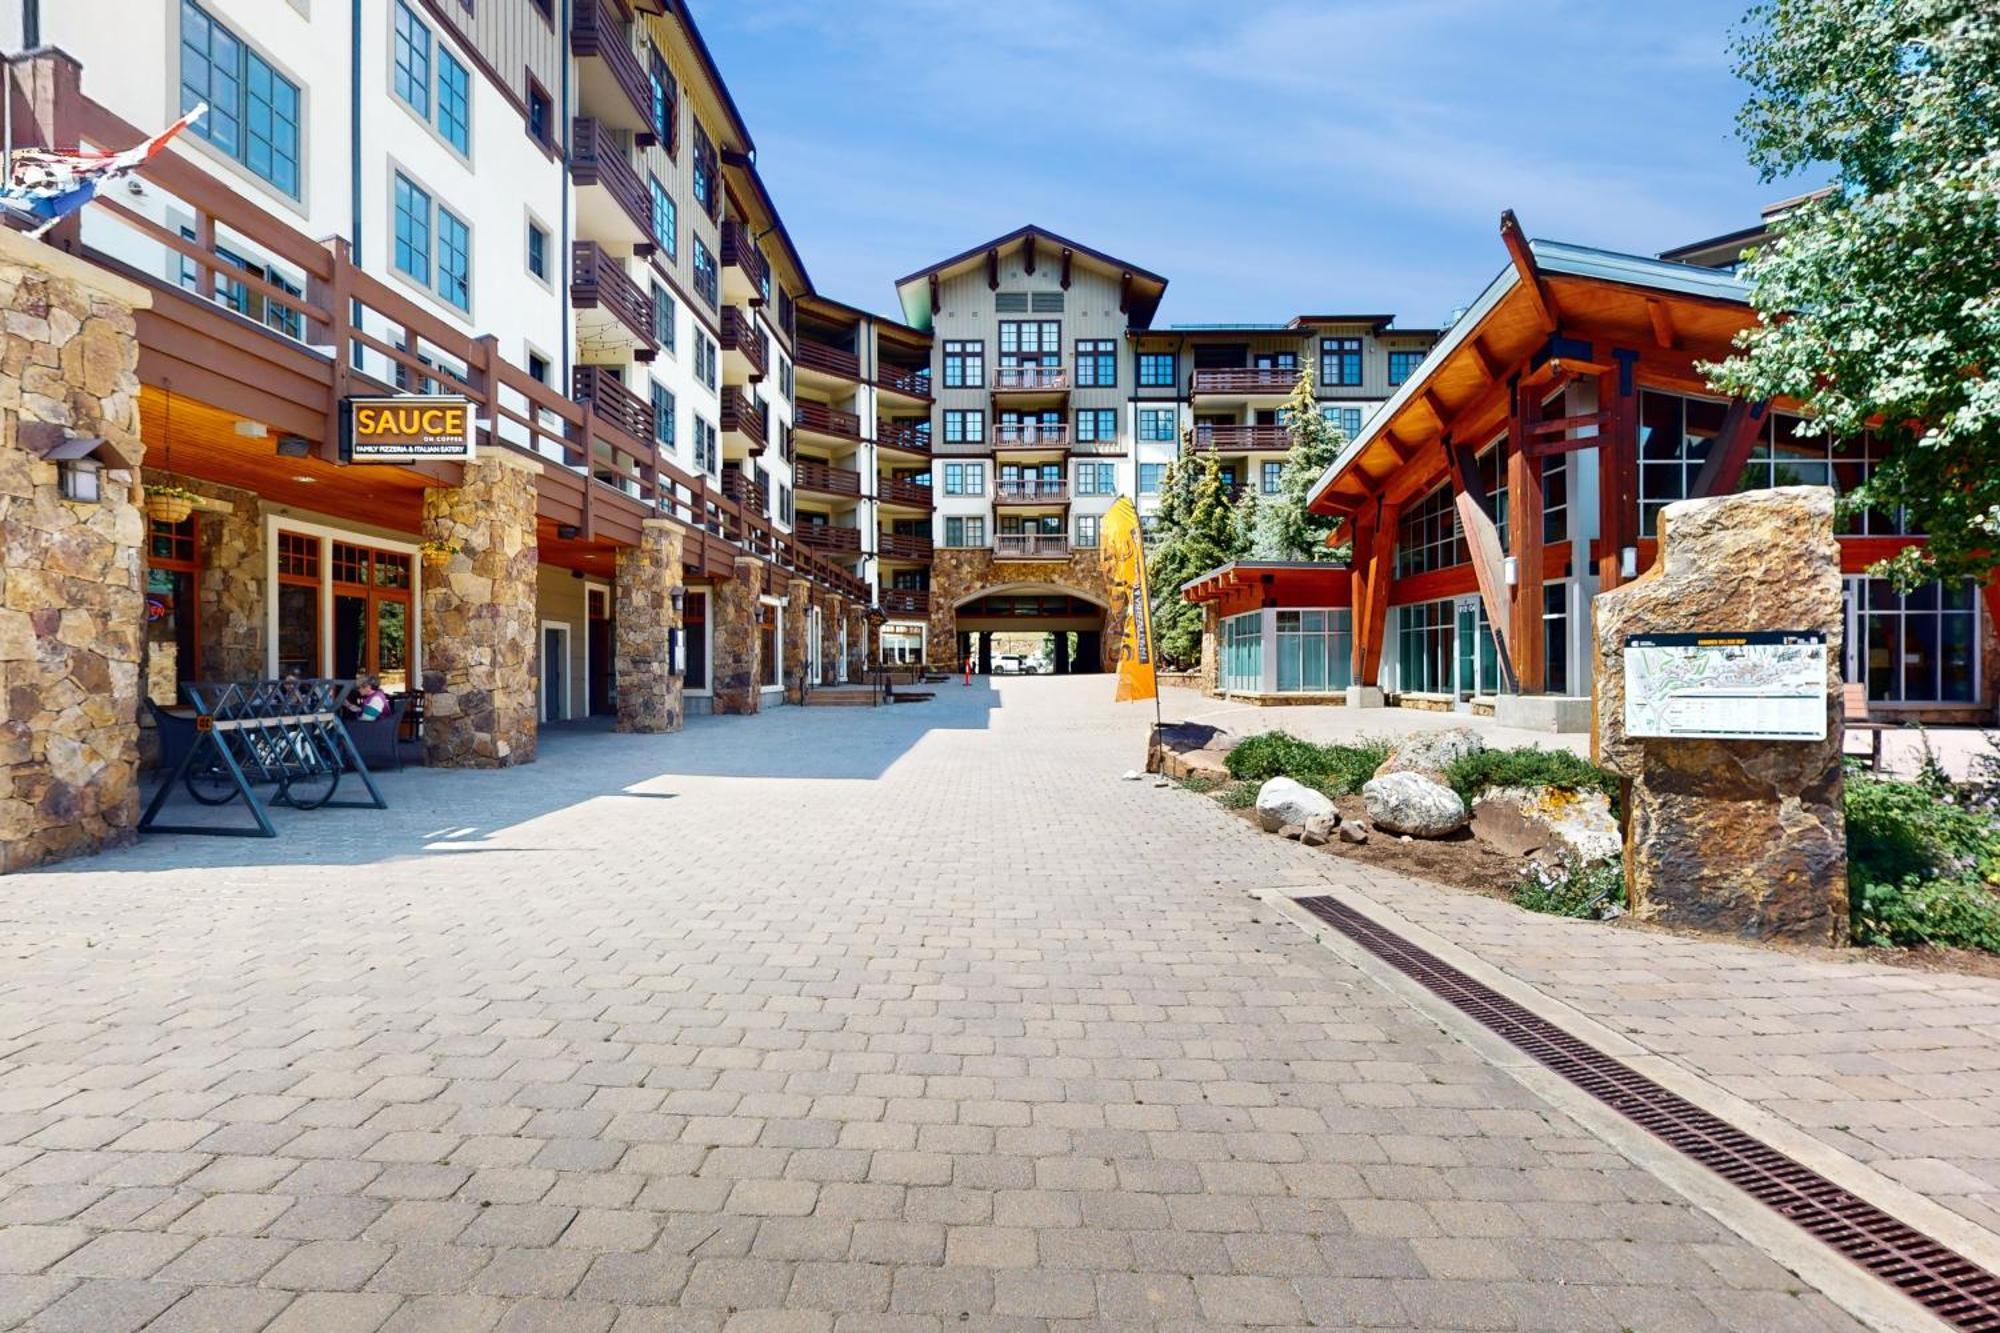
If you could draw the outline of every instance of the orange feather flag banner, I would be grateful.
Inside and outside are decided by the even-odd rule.
[[[1138,513],[1130,497],[1121,497],[1104,517],[1099,534],[1112,586],[1126,590],[1127,604],[1118,655],[1116,702],[1158,698],[1158,693],[1150,598],[1146,577],[1142,530]]]

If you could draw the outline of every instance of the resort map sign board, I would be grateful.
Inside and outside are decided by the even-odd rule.
[[[343,425],[343,452],[347,462],[359,464],[471,460],[474,447],[473,409],[469,398],[455,395],[401,395],[382,397],[351,397],[344,400]]]
[[[1631,738],[1820,741],[1827,737],[1827,635],[1820,631],[1628,635],[1624,647],[1625,726]]]

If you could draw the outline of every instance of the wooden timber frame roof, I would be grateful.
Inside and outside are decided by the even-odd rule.
[[[1527,241],[1509,212],[1501,222],[1510,261],[1316,482],[1308,497],[1315,513],[1348,515],[1377,500],[1397,504],[1420,496],[1448,474],[1446,442],[1482,448],[1508,426],[1515,384],[1528,388],[1625,366],[1641,385],[1714,396],[1694,366],[1697,360],[1725,356],[1735,335],[1755,321],[1745,283],[1727,272],[1545,240]]]
[[[1072,264],[1083,263],[1116,277],[1120,283],[1120,308],[1130,327],[1149,327],[1169,283],[1165,277],[1035,225],[1031,223],[895,280],[907,325],[928,332],[937,311],[939,281],[976,266],[984,266],[989,288],[998,289],[1000,256],[1019,249],[1031,274],[1039,264],[1047,264],[1058,273],[1061,288],[1069,288]]]

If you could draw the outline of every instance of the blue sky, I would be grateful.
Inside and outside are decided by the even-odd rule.
[[[1218,5],[1185,0],[696,0],[695,13],[756,139],[762,172],[820,290],[840,300],[890,312],[894,278],[1031,221],[1169,277],[1159,321],[1281,320],[1302,312],[1395,312],[1406,326],[1430,326],[1471,299],[1505,262],[1496,227],[1501,208],[1514,207],[1529,234],[1643,253],[1751,224],[1761,204],[1804,187],[1760,184],[1745,162],[1732,120],[1742,97],[1726,44],[1748,0],[1279,0]]]

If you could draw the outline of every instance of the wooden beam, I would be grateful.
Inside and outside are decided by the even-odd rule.
[[[987,279],[990,290],[997,290],[999,283],[999,253],[997,247],[988,250],[986,258],[987,262]]]
[[[1468,346],[1488,382],[1502,378],[1502,367],[1485,345],[1482,336],[1475,336],[1468,341]]]
[[[1528,431],[1530,438],[1566,435],[1570,431],[1602,426],[1605,422],[1605,414],[1601,412],[1571,415],[1537,421]]]
[[[1068,290],[1071,285],[1071,276],[1073,251],[1068,247],[1064,247],[1061,252],[1061,267],[1059,285],[1064,290]]]
[[[928,282],[931,316],[934,321],[940,309],[940,279],[938,274],[934,272],[929,275]]]
[[[1527,239],[1511,208],[1501,214],[1500,229],[1502,238],[1543,331],[1553,333],[1557,328],[1558,316],[1555,304],[1543,281]]]
[[[1732,400],[1719,430],[1710,445],[1709,451],[1690,489],[1689,498],[1705,498],[1728,493],[1734,490],[1765,421],[1767,404],[1763,399],[1753,402],[1739,397]]]
[[[1023,242],[1023,264],[1025,273],[1031,275],[1036,271],[1037,251],[1037,238],[1033,232],[1029,232]]]
[[[1622,584],[1622,549],[1636,546],[1639,520],[1637,495],[1638,443],[1637,387],[1633,375],[1637,352],[1614,349],[1615,370],[1598,376],[1598,402],[1608,419],[1598,436],[1599,539],[1601,547],[1598,565],[1599,591],[1612,590]]]
[[[1657,346],[1662,349],[1671,350],[1677,346],[1678,339],[1670,308],[1657,298],[1648,298],[1645,303]]]
[[[1134,275],[1129,271],[1124,271],[1121,276],[1120,297],[1119,309],[1122,314],[1129,314],[1132,307],[1132,292],[1134,281]]]
[[[1517,688],[1523,694],[1539,693],[1546,689],[1547,668],[1543,626],[1545,569],[1543,527],[1544,494],[1541,462],[1525,450],[1528,434],[1539,422],[1543,401],[1538,393],[1517,394],[1510,425],[1507,470],[1510,521],[1509,542],[1516,578],[1510,592],[1510,628],[1507,646],[1511,645]]]
[[[1499,646],[1497,657],[1511,689],[1515,677],[1509,645],[1511,634],[1502,550],[1496,522],[1479,477],[1476,452],[1471,445],[1453,441],[1447,445],[1446,450],[1455,508],[1464,534],[1478,584],[1480,597]]]
[[[1425,387],[1420,394],[1418,400],[1427,411],[1431,414],[1440,430],[1447,429],[1449,419],[1441,401],[1431,387]]]
[[[1359,534],[1354,573],[1359,582],[1352,595],[1356,625],[1352,679],[1356,685],[1378,686],[1386,627],[1389,587],[1394,575],[1394,550],[1401,505],[1378,501],[1371,512],[1364,510],[1360,518],[1361,530],[1366,532],[1365,556]]]

